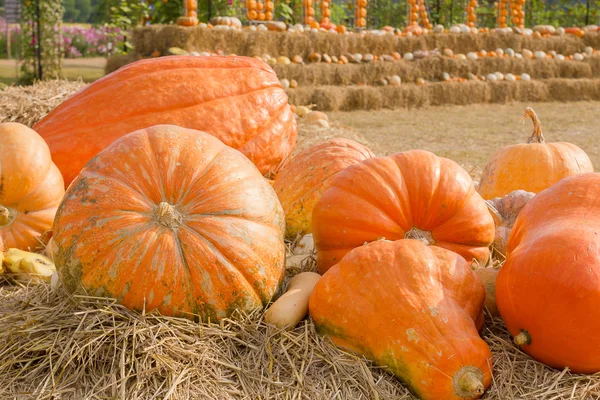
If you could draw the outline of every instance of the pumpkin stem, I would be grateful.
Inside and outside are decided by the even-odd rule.
[[[523,116],[522,119],[529,117],[532,119],[533,125],[533,132],[531,136],[526,143],[545,143],[545,140],[542,131],[541,123],[537,115],[531,107],[527,107]]]
[[[422,242],[427,245],[434,245],[436,242],[432,235],[430,231],[425,231],[414,227],[405,233],[404,239],[413,239],[418,240]]]
[[[8,226],[15,220],[16,216],[16,212],[10,208],[0,205],[0,227],[4,227]]]
[[[479,397],[484,393],[485,389],[483,382],[483,374],[480,369],[473,366],[464,366],[453,376],[453,387],[457,396],[470,399]]]
[[[176,209],[176,207],[166,202],[161,202],[156,208],[154,215],[156,222],[170,229],[175,229],[181,226],[183,218],[182,214]]]
[[[514,343],[518,346],[527,345],[531,344],[532,339],[531,338],[530,334],[525,330],[520,330],[522,331],[513,338]]]

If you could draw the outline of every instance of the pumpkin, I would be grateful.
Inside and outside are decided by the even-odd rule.
[[[506,253],[506,245],[512,228],[520,211],[535,194],[531,192],[527,192],[523,190],[516,190],[503,197],[497,197],[491,200],[486,201],[489,209],[494,219],[496,228],[494,241],[492,245],[495,250],[503,255]]]
[[[318,281],[309,300],[309,311],[319,333],[327,336],[337,345],[364,356],[383,366],[399,378],[421,399],[471,399],[480,397],[491,381],[491,353],[486,343],[480,338],[474,321],[481,317],[485,290],[464,258],[453,252],[434,246],[427,246],[419,241],[410,239],[392,242],[383,240],[370,243],[355,249],[348,253]]]
[[[53,159],[63,174],[67,186],[88,161],[100,151],[122,136],[135,130],[159,124],[171,124],[204,131],[217,137],[227,145],[241,151],[266,175],[274,171],[293,149],[296,138],[296,123],[287,98],[275,73],[267,64],[253,58],[232,56],[220,57],[173,57],[141,60],[128,65],[94,82],[65,101],[36,124],[34,128],[49,144]]]
[[[532,118],[534,130],[527,143],[508,146],[496,151],[484,169],[478,189],[484,199],[491,199],[495,197],[501,197],[515,190],[521,189],[530,192],[537,193],[551,186],[563,178],[584,172],[593,172],[593,165],[585,152],[574,144],[563,142],[546,144],[539,119],[533,109],[527,107],[523,118],[528,117]]]
[[[312,146],[302,151],[292,158],[277,174],[273,186],[281,203],[286,216],[286,236],[292,238],[301,233],[311,233],[312,213],[315,205],[336,174],[348,166],[374,156],[372,152],[364,146],[351,140],[342,138],[336,138]]]
[[[320,272],[324,273],[347,253],[354,248],[381,238],[391,240],[416,239],[454,251],[470,261],[474,259],[483,264],[489,259],[489,246],[494,238],[494,221],[487,209],[486,203],[476,191],[468,173],[453,161],[422,150],[412,150],[385,157],[371,158],[348,167],[336,175],[314,208],[312,219],[312,230],[317,250],[317,264]]]
[[[0,128],[0,251],[4,251],[9,248],[32,249],[40,245],[38,239],[43,233],[51,228],[57,208],[64,194],[64,183],[59,170],[52,161],[48,146],[36,132],[22,124],[16,123],[1,123]]]
[[[161,125],[133,132],[116,141],[90,161],[70,186],[57,212],[52,239],[55,247],[53,254],[59,276],[65,287],[72,292],[85,291],[91,295],[113,297],[126,307],[136,310],[157,310],[162,314],[214,320],[228,316],[236,309],[249,310],[259,308],[268,303],[278,288],[283,276],[285,256],[283,211],[272,188],[252,163],[238,151],[227,146],[209,134],[175,126]]]
[[[560,369],[567,367],[574,373],[594,373],[600,371],[600,320],[598,314],[600,299],[600,199],[600,173],[585,173],[566,178],[535,196],[521,211],[514,226],[507,245],[507,258],[496,279],[496,299],[499,311],[509,331],[522,350],[537,360],[552,367]]]

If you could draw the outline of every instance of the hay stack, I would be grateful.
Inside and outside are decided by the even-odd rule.
[[[13,286],[5,282],[0,287],[0,341],[3,345],[0,350],[0,398],[58,398],[69,399],[92,398],[136,399],[159,398],[182,399],[241,399],[250,398],[273,399],[415,399],[394,377],[366,360],[338,349],[328,340],[317,335],[312,320],[303,321],[294,331],[284,332],[263,324],[263,313],[241,314],[215,324],[196,324],[187,320],[134,313],[110,300],[79,296],[71,297],[60,287],[53,289],[46,285]],[[485,340],[492,349],[494,380],[484,399],[590,399],[600,397],[600,376],[582,376],[551,369],[531,359],[515,347],[502,322],[486,317]],[[308,259],[300,269],[314,270],[314,259]],[[288,277],[298,272],[289,270]]]
[[[574,101],[600,100],[600,79],[550,79],[546,80],[510,82],[503,81],[495,82],[472,81],[459,83],[451,82],[428,83],[422,86],[411,84],[404,84],[398,87],[348,86],[327,86],[301,87],[287,91],[291,104],[316,104],[316,109],[324,111],[345,111],[410,108],[445,105],[462,105],[488,103]]]
[[[190,28],[171,25],[152,25],[134,29],[132,41],[137,53],[147,57],[157,50],[162,54],[167,54],[168,47],[178,47],[191,51],[214,51],[219,49],[227,53],[250,56],[268,54],[275,56],[289,56],[300,55],[306,59],[313,51],[337,56],[349,53],[389,54],[395,51],[403,53],[410,51],[440,49],[449,47],[456,53],[465,53],[482,50],[492,51],[498,48],[512,48],[516,51],[523,49],[549,51],[554,50],[561,54],[568,55],[582,51],[585,46],[600,48],[600,33],[588,33],[582,38],[569,35],[537,39],[532,37],[513,34],[501,34],[483,33],[475,35],[471,34],[434,34],[411,38],[405,37],[369,35],[362,37],[358,35],[341,35],[330,33],[322,33],[254,32],[246,30],[220,30],[197,27]]]
[[[350,64],[344,65],[319,63],[303,65],[296,64],[282,65],[275,65],[273,68],[280,79],[294,79],[302,86],[318,86],[322,85],[339,86],[362,83],[371,84],[378,79],[397,74],[405,82],[414,82],[418,78],[432,81],[440,79],[443,72],[447,72],[452,76],[466,77],[468,73],[484,76],[488,74],[497,72],[518,74],[527,73],[534,79],[570,78],[568,79],[600,78],[600,56],[590,57],[587,61],[581,62],[550,59],[525,59],[490,57],[477,60],[464,60],[439,56],[434,56],[411,62],[402,61],[392,62],[378,62],[366,64]]]
[[[30,127],[72,94],[87,85],[81,81],[76,82],[56,80],[58,81],[49,81],[39,82],[31,86],[12,86],[0,91],[0,123],[5,122],[16,122],[21,123]]]

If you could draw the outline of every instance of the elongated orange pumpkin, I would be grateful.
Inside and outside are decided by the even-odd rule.
[[[90,159],[121,136],[136,130],[159,124],[171,124],[204,131],[215,136],[228,145],[241,151],[265,174],[273,172],[292,150],[296,139],[296,124],[285,93],[272,69],[262,61],[245,57],[197,57],[174,56],[142,60],[128,65],[91,84],[61,104],[35,125],[34,129],[48,142],[53,159],[63,174],[67,186]]]
[[[24,250],[32,250],[42,243],[37,239],[46,231],[51,229],[57,208],[64,194],[64,184],[60,172],[52,160],[48,146],[36,132],[22,124],[14,123],[1,123],[0,128],[0,251],[4,251],[10,248],[16,248]]]
[[[494,221],[488,210],[485,202],[476,191],[468,173],[453,161],[423,150],[412,150],[386,157],[371,158],[346,168],[335,177],[315,207],[313,214],[313,233],[316,245],[319,272],[324,273],[349,251],[368,242],[383,238],[390,240],[413,238],[454,251],[470,261],[475,259],[484,264],[489,256],[489,246],[494,238]]]
[[[537,360],[550,366],[561,369],[565,367],[576,373],[594,373],[600,371],[600,245],[600,173],[585,173],[566,178],[538,194],[521,210],[511,233],[507,246],[507,258],[496,279],[496,298],[498,309],[508,329],[523,350]]]
[[[508,146],[500,149],[495,152],[483,171],[478,190],[482,197],[487,200],[497,197],[502,197],[513,191],[521,189],[530,192],[537,193],[551,186],[563,178],[584,172],[593,172],[593,165],[585,152],[574,144],[565,142],[551,143],[546,143],[542,131],[541,124],[533,109],[527,107],[524,117],[530,117],[533,122],[534,130],[527,143]]]
[[[368,148],[352,140],[341,138],[336,138],[312,146],[295,155],[277,174],[273,186],[283,207],[286,217],[286,235],[293,238],[299,233],[310,233],[312,224],[312,213],[315,205],[336,174],[348,166],[375,156]]]
[[[335,344],[351,350],[388,367],[390,371],[398,377],[421,399],[472,399],[480,397],[491,382],[491,354],[487,345],[479,336],[474,321],[480,318],[485,295],[484,287],[472,271],[465,259],[450,251],[409,239],[392,242],[381,240],[359,247],[348,253],[317,282],[309,301],[309,310],[319,333],[329,336]]]
[[[173,126],[162,125],[134,132],[116,141],[90,161],[70,186],[56,216],[53,238],[55,249],[54,256],[59,276],[69,290],[75,292],[84,288],[91,295],[113,297],[131,309],[148,311],[157,309],[161,314],[216,319],[228,316],[236,309],[250,310],[268,303],[276,291],[284,273],[284,215],[273,189],[251,162],[239,152],[206,133]]]

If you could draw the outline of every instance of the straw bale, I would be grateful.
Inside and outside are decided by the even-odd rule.
[[[586,45],[600,49],[600,33],[588,33],[582,39],[571,35],[536,38],[514,34],[483,33],[477,34],[433,34],[412,38],[389,35],[382,36],[370,34],[363,37],[359,35],[342,35],[326,32],[311,33],[267,32],[240,30],[220,30],[197,27],[189,28],[172,25],[152,25],[134,29],[132,40],[136,52],[144,56],[149,56],[155,51],[166,54],[169,47],[178,47],[191,51],[209,51],[222,50],[226,53],[251,56],[267,53],[273,56],[289,56],[300,55],[306,58],[313,52],[325,53],[337,56],[349,53],[389,54],[395,51],[402,53],[410,51],[440,49],[448,47],[459,53],[483,50],[492,51],[498,48],[512,48],[516,51],[523,49],[550,51],[554,50],[565,55],[569,55],[583,50]]]
[[[290,103],[299,105],[304,104],[315,104],[317,109],[323,111],[345,111],[410,108],[445,105],[458,105],[519,102],[534,102],[600,100],[600,79],[549,79],[528,81],[510,82],[505,81],[493,82],[474,81],[464,82],[443,82],[427,83],[422,86],[404,84],[398,87],[387,86],[383,87],[365,86],[325,86],[301,87],[287,91]]]

